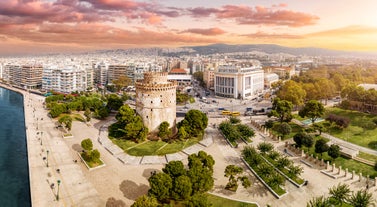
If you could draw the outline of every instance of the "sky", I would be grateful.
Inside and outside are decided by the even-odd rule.
[[[135,0],[0,0],[0,54],[4,55],[67,52],[80,52],[104,49],[161,47],[173,47],[203,45],[218,43],[235,44],[275,44],[292,47],[316,47],[339,50],[377,52],[377,0],[371,0],[234,0],[230,1],[220,0],[152,0],[147,1]]]

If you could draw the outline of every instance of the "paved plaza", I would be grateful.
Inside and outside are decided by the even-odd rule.
[[[136,198],[146,193],[148,189],[148,179],[152,172],[161,171],[165,163],[172,160],[181,160],[186,164],[188,155],[203,150],[213,156],[216,163],[214,167],[215,186],[211,193],[222,196],[249,202],[255,202],[262,206],[304,206],[313,196],[328,195],[328,188],[341,183],[349,184],[352,190],[365,189],[365,183],[358,181],[357,176],[351,180],[351,174],[335,179],[322,173],[316,167],[312,168],[300,162],[300,157],[294,156],[290,158],[297,164],[301,165],[304,169],[302,177],[309,181],[308,185],[298,188],[287,181],[286,189],[289,193],[281,199],[276,199],[247,169],[246,171],[252,182],[252,186],[245,190],[241,185],[236,193],[224,190],[227,180],[224,176],[224,168],[230,164],[236,164],[245,167],[240,159],[240,150],[247,144],[240,144],[239,148],[231,148],[212,125],[217,125],[225,118],[218,118],[210,119],[205,139],[199,143],[180,152],[164,156],[152,156],[136,157],[125,154],[120,148],[114,145],[107,138],[106,126],[114,120],[110,119],[102,121],[94,120],[88,125],[84,123],[74,121],[72,129],[73,138],[63,138],[62,132],[55,128],[55,121],[47,117],[47,112],[43,107],[43,97],[23,92],[25,96],[25,120],[27,128],[27,135],[32,202],[34,206],[105,206],[106,201],[111,197],[122,201],[129,207]],[[99,150],[105,166],[89,171],[79,158],[78,154],[81,150],[80,144],[82,140],[88,138],[92,139],[94,148]],[[252,143],[255,147],[259,143],[265,141],[266,137],[258,132]],[[283,151],[284,143],[271,140],[276,149]],[[368,190],[377,199],[377,187],[372,186]],[[250,123],[250,117],[244,117],[244,123]],[[60,179],[59,192],[59,201],[57,199],[58,181]]]

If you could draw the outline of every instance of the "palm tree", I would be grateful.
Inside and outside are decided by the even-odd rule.
[[[323,196],[319,196],[321,197],[316,197],[311,199],[307,204],[307,207],[328,207],[330,206],[330,202],[329,199]]]
[[[292,165],[292,161],[288,159],[288,158],[284,156],[285,157],[280,157],[277,161],[276,167],[279,169],[284,169],[286,167],[290,167],[288,166]]]
[[[355,193],[352,193],[352,194],[347,200],[350,205],[354,207],[365,207],[369,206],[370,203],[371,205],[372,199],[372,194],[367,192],[366,190],[360,190]]]
[[[341,207],[343,203],[343,202],[347,200],[349,197],[351,192],[348,185],[344,184],[338,184],[338,185],[331,188],[329,190],[330,197],[334,199],[336,202],[336,204],[340,204]]]

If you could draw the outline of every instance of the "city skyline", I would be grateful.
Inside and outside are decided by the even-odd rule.
[[[377,52],[377,17],[374,13],[377,8],[377,4],[372,0],[365,0],[357,2],[351,0],[317,1],[261,1],[263,0],[249,1],[244,0],[230,1],[216,1],[206,2],[194,0],[189,2],[168,0],[160,1],[112,0],[2,0],[0,4],[0,55],[19,54],[31,54],[65,52],[78,52],[102,49],[111,49],[145,47],[173,47],[211,44],[216,43],[239,44],[277,44],[290,47],[316,47],[339,50]]]

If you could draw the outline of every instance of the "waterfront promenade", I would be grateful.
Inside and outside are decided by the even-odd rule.
[[[67,206],[105,206],[105,202],[102,200],[93,186],[85,177],[81,169],[81,166],[73,161],[71,151],[62,138],[60,132],[56,129],[54,124],[47,115],[43,105],[44,97],[29,93],[25,91],[10,87],[5,85],[0,86],[23,94],[24,100],[24,106],[28,160],[31,198],[32,206],[36,207]]]
[[[27,127],[27,140],[31,193],[32,205],[37,207],[64,206],[106,206],[106,202],[111,196],[126,206],[131,205],[137,197],[147,193],[149,187],[147,180],[152,172],[161,170],[164,163],[128,165],[122,163],[117,157],[113,155],[102,145],[98,141],[101,127],[113,119],[102,121],[94,120],[88,125],[82,122],[74,122],[72,128],[73,138],[63,138],[62,133],[55,128],[55,120],[49,118],[43,106],[44,97],[15,89],[24,95],[25,111],[25,123]],[[303,178],[309,180],[309,185],[299,189],[289,183],[285,184],[289,194],[281,199],[276,199],[249,171],[245,171],[252,182],[252,187],[245,190],[241,185],[236,193],[224,190],[227,180],[223,173],[226,166],[230,164],[242,165],[240,158],[240,151],[245,144],[241,144],[239,148],[231,148],[215,130],[209,128],[213,133],[213,144],[205,148],[206,152],[213,156],[216,162],[214,171],[215,183],[212,193],[230,198],[251,202],[257,202],[261,207],[269,204],[273,206],[305,206],[307,201],[316,196],[328,194],[328,188],[340,183],[348,183],[352,190],[365,189],[365,182],[359,182],[355,179],[350,179],[350,175],[337,179],[331,178],[323,174],[317,169],[303,165],[304,169]],[[90,171],[79,160],[77,153],[81,150],[80,145],[81,139],[92,138],[94,148],[100,150],[101,158],[105,163],[103,167]],[[256,145],[266,140],[259,132],[254,136],[252,145]],[[209,126],[220,123],[224,118],[209,119]],[[282,150],[283,142],[273,142],[277,149]],[[57,180],[61,181],[59,188],[59,200],[57,200]],[[376,195],[377,188],[373,187],[368,190]],[[296,164],[300,164],[298,157],[292,157]],[[243,121],[247,123],[250,119],[246,116]],[[186,165],[188,162],[183,160]]]

